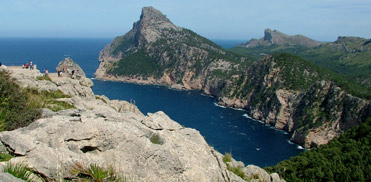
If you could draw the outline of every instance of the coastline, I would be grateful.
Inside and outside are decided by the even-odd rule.
[[[188,89],[184,87],[178,88],[180,87],[175,87],[172,85],[167,85],[162,84],[158,81],[154,82],[146,82],[146,80],[143,81],[145,82],[138,82],[139,79],[130,79],[127,77],[108,76],[104,76],[104,78],[100,77],[94,77],[94,80],[104,81],[117,82],[127,83],[139,85],[148,85],[165,87],[168,89],[178,91],[198,91],[199,94],[204,96],[213,98],[215,100],[214,104],[216,107],[220,107],[226,109],[231,109],[235,110],[242,111],[244,112],[243,117],[245,117],[252,120],[257,122],[263,124],[264,126],[277,131],[283,132],[283,134],[288,135],[289,135],[291,139],[293,133],[290,133],[289,131],[282,129],[276,128],[275,126],[258,119],[254,118],[247,110],[241,107],[235,107],[232,105],[228,105],[227,103],[218,101],[217,97],[211,94],[206,93],[201,90],[193,89]],[[301,150],[310,150],[301,145],[290,139],[289,138],[288,143],[292,145],[296,145],[297,148]],[[155,79],[151,79],[149,80],[155,81]],[[174,84],[177,85],[179,84]]]

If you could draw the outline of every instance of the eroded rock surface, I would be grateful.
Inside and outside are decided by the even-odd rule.
[[[245,181],[229,171],[223,161],[223,155],[216,151],[208,145],[201,134],[196,129],[185,128],[171,119],[164,113],[160,111],[152,114],[143,115],[135,105],[125,101],[111,100],[104,96],[96,96],[91,90],[91,80],[82,77],[83,82],[65,77],[51,77],[53,82],[37,79],[39,72],[22,71],[10,69],[11,75],[20,85],[41,90],[60,90],[72,97],[59,99],[72,104],[77,108],[55,112],[43,108],[43,118],[37,120],[26,127],[0,133],[0,140],[4,147],[17,157],[10,159],[14,163],[25,163],[39,173],[51,179],[55,179],[62,174],[66,177],[70,176],[69,167],[76,162],[87,165],[93,163],[112,166],[118,171],[139,181],[211,181],[231,181],[240,182]],[[238,162],[241,166],[245,164]]]

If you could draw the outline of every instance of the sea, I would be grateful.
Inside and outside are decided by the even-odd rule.
[[[0,62],[5,65],[21,65],[32,60],[39,70],[48,69],[49,72],[55,72],[56,67],[60,61],[69,56],[80,65],[88,77],[93,79],[94,84],[93,91],[98,95],[104,95],[111,99],[119,99],[128,101],[132,100],[144,114],[160,111],[164,111],[169,117],[186,127],[197,129],[210,145],[223,154],[228,152],[232,154],[234,158],[248,164],[253,164],[262,167],[274,165],[281,161],[297,155],[303,151],[301,147],[289,141],[290,135],[283,131],[278,130],[259,121],[250,118],[244,110],[223,107],[216,104],[216,100],[212,97],[202,94],[197,91],[184,91],[172,90],[165,86],[151,85],[141,85],[128,83],[94,80],[94,73],[99,64],[98,58],[100,50],[113,39],[79,39],[75,38],[71,39],[61,38],[0,38]],[[246,41],[241,41],[215,40],[216,43],[225,48],[229,48]]]

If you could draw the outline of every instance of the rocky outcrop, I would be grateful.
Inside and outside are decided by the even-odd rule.
[[[99,165],[112,166],[117,171],[128,177],[139,181],[231,181],[240,182],[245,181],[229,171],[223,161],[223,156],[207,144],[198,131],[190,128],[185,128],[171,119],[164,113],[160,111],[152,114],[143,115],[136,106],[125,101],[111,100],[104,96],[95,96],[91,90],[91,81],[85,77],[80,80],[72,79],[68,77],[59,77],[50,73],[51,81],[37,79],[38,69],[33,72],[26,70],[20,71],[14,68],[7,71],[24,87],[33,87],[40,90],[51,90],[58,89],[71,96],[71,98],[63,98],[62,100],[74,105],[77,109],[64,110],[57,112],[44,109],[43,118],[37,120],[28,126],[17,130],[1,132],[0,136],[1,146],[6,148],[10,153],[16,156],[9,162],[16,163],[25,163],[43,176],[51,180],[56,179],[74,177],[70,173],[70,167],[75,163],[86,165],[94,163]]]
[[[84,72],[78,64],[74,62],[71,58],[68,57],[61,61],[59,63],[56,69],[58,71],[60,71],[64,73],[69,75],[79,77],[77,78],[84,77],[85,77],[85,73]]]
[[[296,35],[290,36],[276,30],[266,29],[264,32],[264,37],[260,39],[252,39],[246,43],[241,45],[240,46],[248,48],[252,48],[260,46],[281,45],[294,46],[313,47],[317,46],[321,44],[321,42],[316,41],[302,35]]]

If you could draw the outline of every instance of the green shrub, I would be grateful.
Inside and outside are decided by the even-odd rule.
[[[223,162],[225,163],[230,162],[232,162],[232,154],[230,153],[225,153],[225,154],[223,158]]]
[[[150,140],[152,143],[162,145],[163,143],[163,142],[160,137],[159,135],[155,134],[151,136],[150,139]]]
[[[12,81],[7,73],[3,71],[0,71],[0,131],[7,130],[12,130],[17,128],[26,126],[30,123],[37,119],[41,116],[41,112],[33,107],[32,103],[29,102],[29,98],[26,92],[13,81]]]
[[[11,80],[9,74],[3,71],[0,71],[0,131],[9,130],[13,130],[22,127],[26,126],[37,119],[41,118],[41,114],[40,108],[48,108],[54,111],[58,111],[60,110],[74,108],[74,106],[64,102],[60,101],[56,101],[56,99],[61,98],[67,98],[69,97],[59,90],[55,91],[45,92],[47,91],[40,92],[36,89],[26,88],[28,89],[21,88],[18,84]]]

